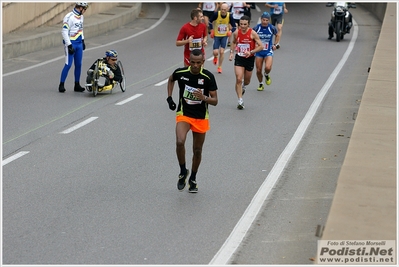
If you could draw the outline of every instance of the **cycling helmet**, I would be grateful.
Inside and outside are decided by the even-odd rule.
[[[105,53],[106,56],[109,57],[117,57],[118,55],[117,51],[115,50],[107,50]]]
[[[267,12],[263,12],[263,15],[262,13],[261,18],[265,18],[270,19],[270,14]]]
[[[88,3],[86,2],[76,2],[76,6],[86,7],[87,8],[88,7]]]

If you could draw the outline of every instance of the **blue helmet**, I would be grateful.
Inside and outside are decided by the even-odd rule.
[[[109,57],[117,57],[118,55],[117,51],[115,50],[107,50],[105,53],[106,56]]]
[[[263,15],[262,13],[261,18],[266,18],[270,20],[270,14],[267,12],[263,12]]]

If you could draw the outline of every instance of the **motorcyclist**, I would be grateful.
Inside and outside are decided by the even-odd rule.
[[[349,11],[349,7],[351,7],[355,5],[350,2],[328,2],[326,6],[329,7],[334,6],[334,8],[340,6],[344,8],[346,13],[348,16],[348,23],[346,23],[346,33],[350,34],[350,30],[353,24],[352,21],[352,15]],[[330,21],[329,24],[329,36],[328,38],[329,40],[333,38],[334,28],[334,17],[332,16]]]
[[[87,72],[87,76],[86,81],[87,84],[91,84],[92,79],[95,68],[98,61],[105,63],[105,71],[102,71],[102,75],[105,79],[105,80],[104,84],[99,84],[100,87],[104,87],[113,84],[114,82],[118,82],[121,83],[123,78],[122,75],[121,71],[117,63],[117,58],[118,54],[116,50],[107,50],[105,53],[105,57],[99,59],[94,62]],[[88,91],[91,91],[91,86],[87,86]]]

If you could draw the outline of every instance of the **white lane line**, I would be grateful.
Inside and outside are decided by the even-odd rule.
[[[168,82],[168,79],[165,80],[160,82],[154,85],[156,86],[160,86]]]
[[[277,160],[269,174],[251,201],[251,202],[238,222],[230,235],[226,240],[220,249],[208,265],[226,265],[230,263],[233,255],[243,240],[258,214],[269,194],[273,188],[296,149],[317,111],[332,84],[344,65],[353,49],[358,33],[358,29],[356,21],[354,21],[355,29],[350,43],[344,55],[314,100],[305,116],[288,144]]]
[[[3,166],[23,156],[29,153],[29,151],[22,151],[2,161],[2,166]]]
[[[102,45],[86,49],[85,51],[88,51],[100,48],[113,46],[112,45],[114,44],[125,41],[138,36],[152,30],[163,22],[168,15],[170,11],[170,7],[168,3],[165,3],[166,8],[164,13],[162,16],[157,22],[147,29],[122,39]],[[47,65],[47,64],[61,59],[65,59],[65,56],[60,56],[44,62],[25,68],[5,74],[3,74],[3,77],[7,77],[7,76],[15,74],[32,69],[35,69],[40,66]]]
[[[141,94],[137,94],[133,95],[133,96],[122,101],[115,104],[116,105],[122,105],[139,97],[143,95]]]
[[[61,132],[59,133],[64,134],[68,134],[80,128],[97,119],[99,117],[93,117],[89,118],[82,122],[77,124],[76,125]]]

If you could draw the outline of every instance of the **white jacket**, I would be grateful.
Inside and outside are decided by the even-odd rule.
[[[83,25],[84,17],[75,9],[73,9],[73,11],[69,13],[65,16],[63,20],[62,33],[63,41],[66,46],[68,46],[73,43],[77,42],[81,42],[84,38],[83,31]]]

